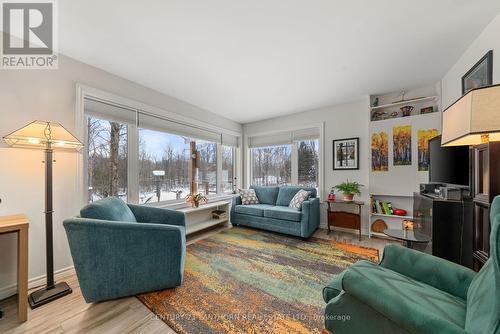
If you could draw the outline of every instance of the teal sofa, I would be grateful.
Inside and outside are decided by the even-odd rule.
[[[81,209],[80,216],[64,220],[63,224],[66,232],[77,276],[83,296],[88,303],[128,296],[146,292],[175,287],[181,284],[183,277],[185,250],[185,215],[180,212],[157,208],[127,204],[117,198],[110,197],[90,204]]]
[[[295,186],[251,186],[255,191],[260,204],[246,205],[242,205],[240,196],[234,196],[231,208],[231,222],[234,226],[238,225],[267,230],[300,237],[306,239],[310,237],[319,226],[320,220],[320,206],[319,199],[315,188]],[[310,199],[304,202],[300,211],[288,207],[291,200],[300,189],[312,192],[311,193]]]
[[[488,334],[500,334],[500,197],[496,197],[492,205],[490,217],[491,224],[490,247],[490,258],[478,273],[442,259],[413,250],[394,245],[386,245],[382,261],[378,265],[367,261],[359,261],[339,275],[323,290],[323,296],[326,303],[325,318],[325,328],[331,333],[339,334],[344,333],[398,333],[453,334],[457,333]]]

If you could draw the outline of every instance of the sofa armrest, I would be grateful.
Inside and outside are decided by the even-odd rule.
[[[142,223],[159,224],[165,224],[185,227],[185,214],[182,212],[173,210],[142,205],[127,204],[135,216],[137,221]]]
[[[329,282],[327,286],[324,287],[322,292],[324,301],[327,303],[331,300],[335,298],[342,293],[343,289],[342,285],[343,277],[346,271],[345,270],[340,273],[334,276],[334,278]]]
[[[319,227],[320,221],[320,203],[319,198],[312,198],[302,203],[302,212],[301,227],[302,231],[301,236],[307,238],[311,236],[315,230]]]
[[[429,285],[463,299],[467,299],[467,293],[469,285],[477,273],[467,268],[446,260],[425,253],[410,249],[397,245],[387,245],[384,249],[383,258],[379,265]]]
[[[231,216],[232,218],[235,212],[235,207],[242,204],[241,197],[240,195],[236,195],[232,197],[231,206]]]
[[[185,238],[185,228],[180,226],[157,224],[108,221],[82,218],[65,219],[63,223],[68,239],[71,253],[84,298],[88,302],[111,299],[164,288],[179,285],[183,276],[186,243]]]

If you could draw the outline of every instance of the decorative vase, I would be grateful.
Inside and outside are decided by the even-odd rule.
[[[194,202],[194,207],[198,208],[200,204],[200,202]]]
[[[402,113],[403,117],[405,117],[410,116],[412,111],[413,111],[414,107],[412,106],[403,106],[405,107],[401,107],[400,109]]]
[[[343,196],[343,200],[346,201],[353,201],[354,195],[355,194],[344,193]]]

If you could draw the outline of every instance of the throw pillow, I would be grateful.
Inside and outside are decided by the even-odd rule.
[[[241,199],[243,205],[258,204],[259,204],[258,197],[257,199],[256,193],[254,189],[240,189],[239,192]]]
[[[302,203],[308,199],[310,198],[311,193],[310,191],[306,191],[302,189],[295,194],[295,195],[290,202],[289,207],[297,210],[301,210],[302,206]]]

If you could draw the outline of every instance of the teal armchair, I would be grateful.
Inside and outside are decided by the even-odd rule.
[[[185,250],[185,218],[183,213],[164,209],[127,204],[119,199],[111,197],[92,203],[81,209],[79,217],[66,219],[63,224],[67,235],[76,272],[84,298],[88,303],[128,296],[146,292],[175,287],[181,284],[183,277]]]
[[[424,253],[394,245],[385,246],[383,259],[378,265],[367,261],[358,262],[334,278],[330,284],[323,289],[323,296],[326,303],[325,316],[325,329],[331,333],[406,333],[445,334],[449,333],[500,334],[500,197],[496,197],[492,205],[491,212],[490,258],[478,273],[448,261]]]

